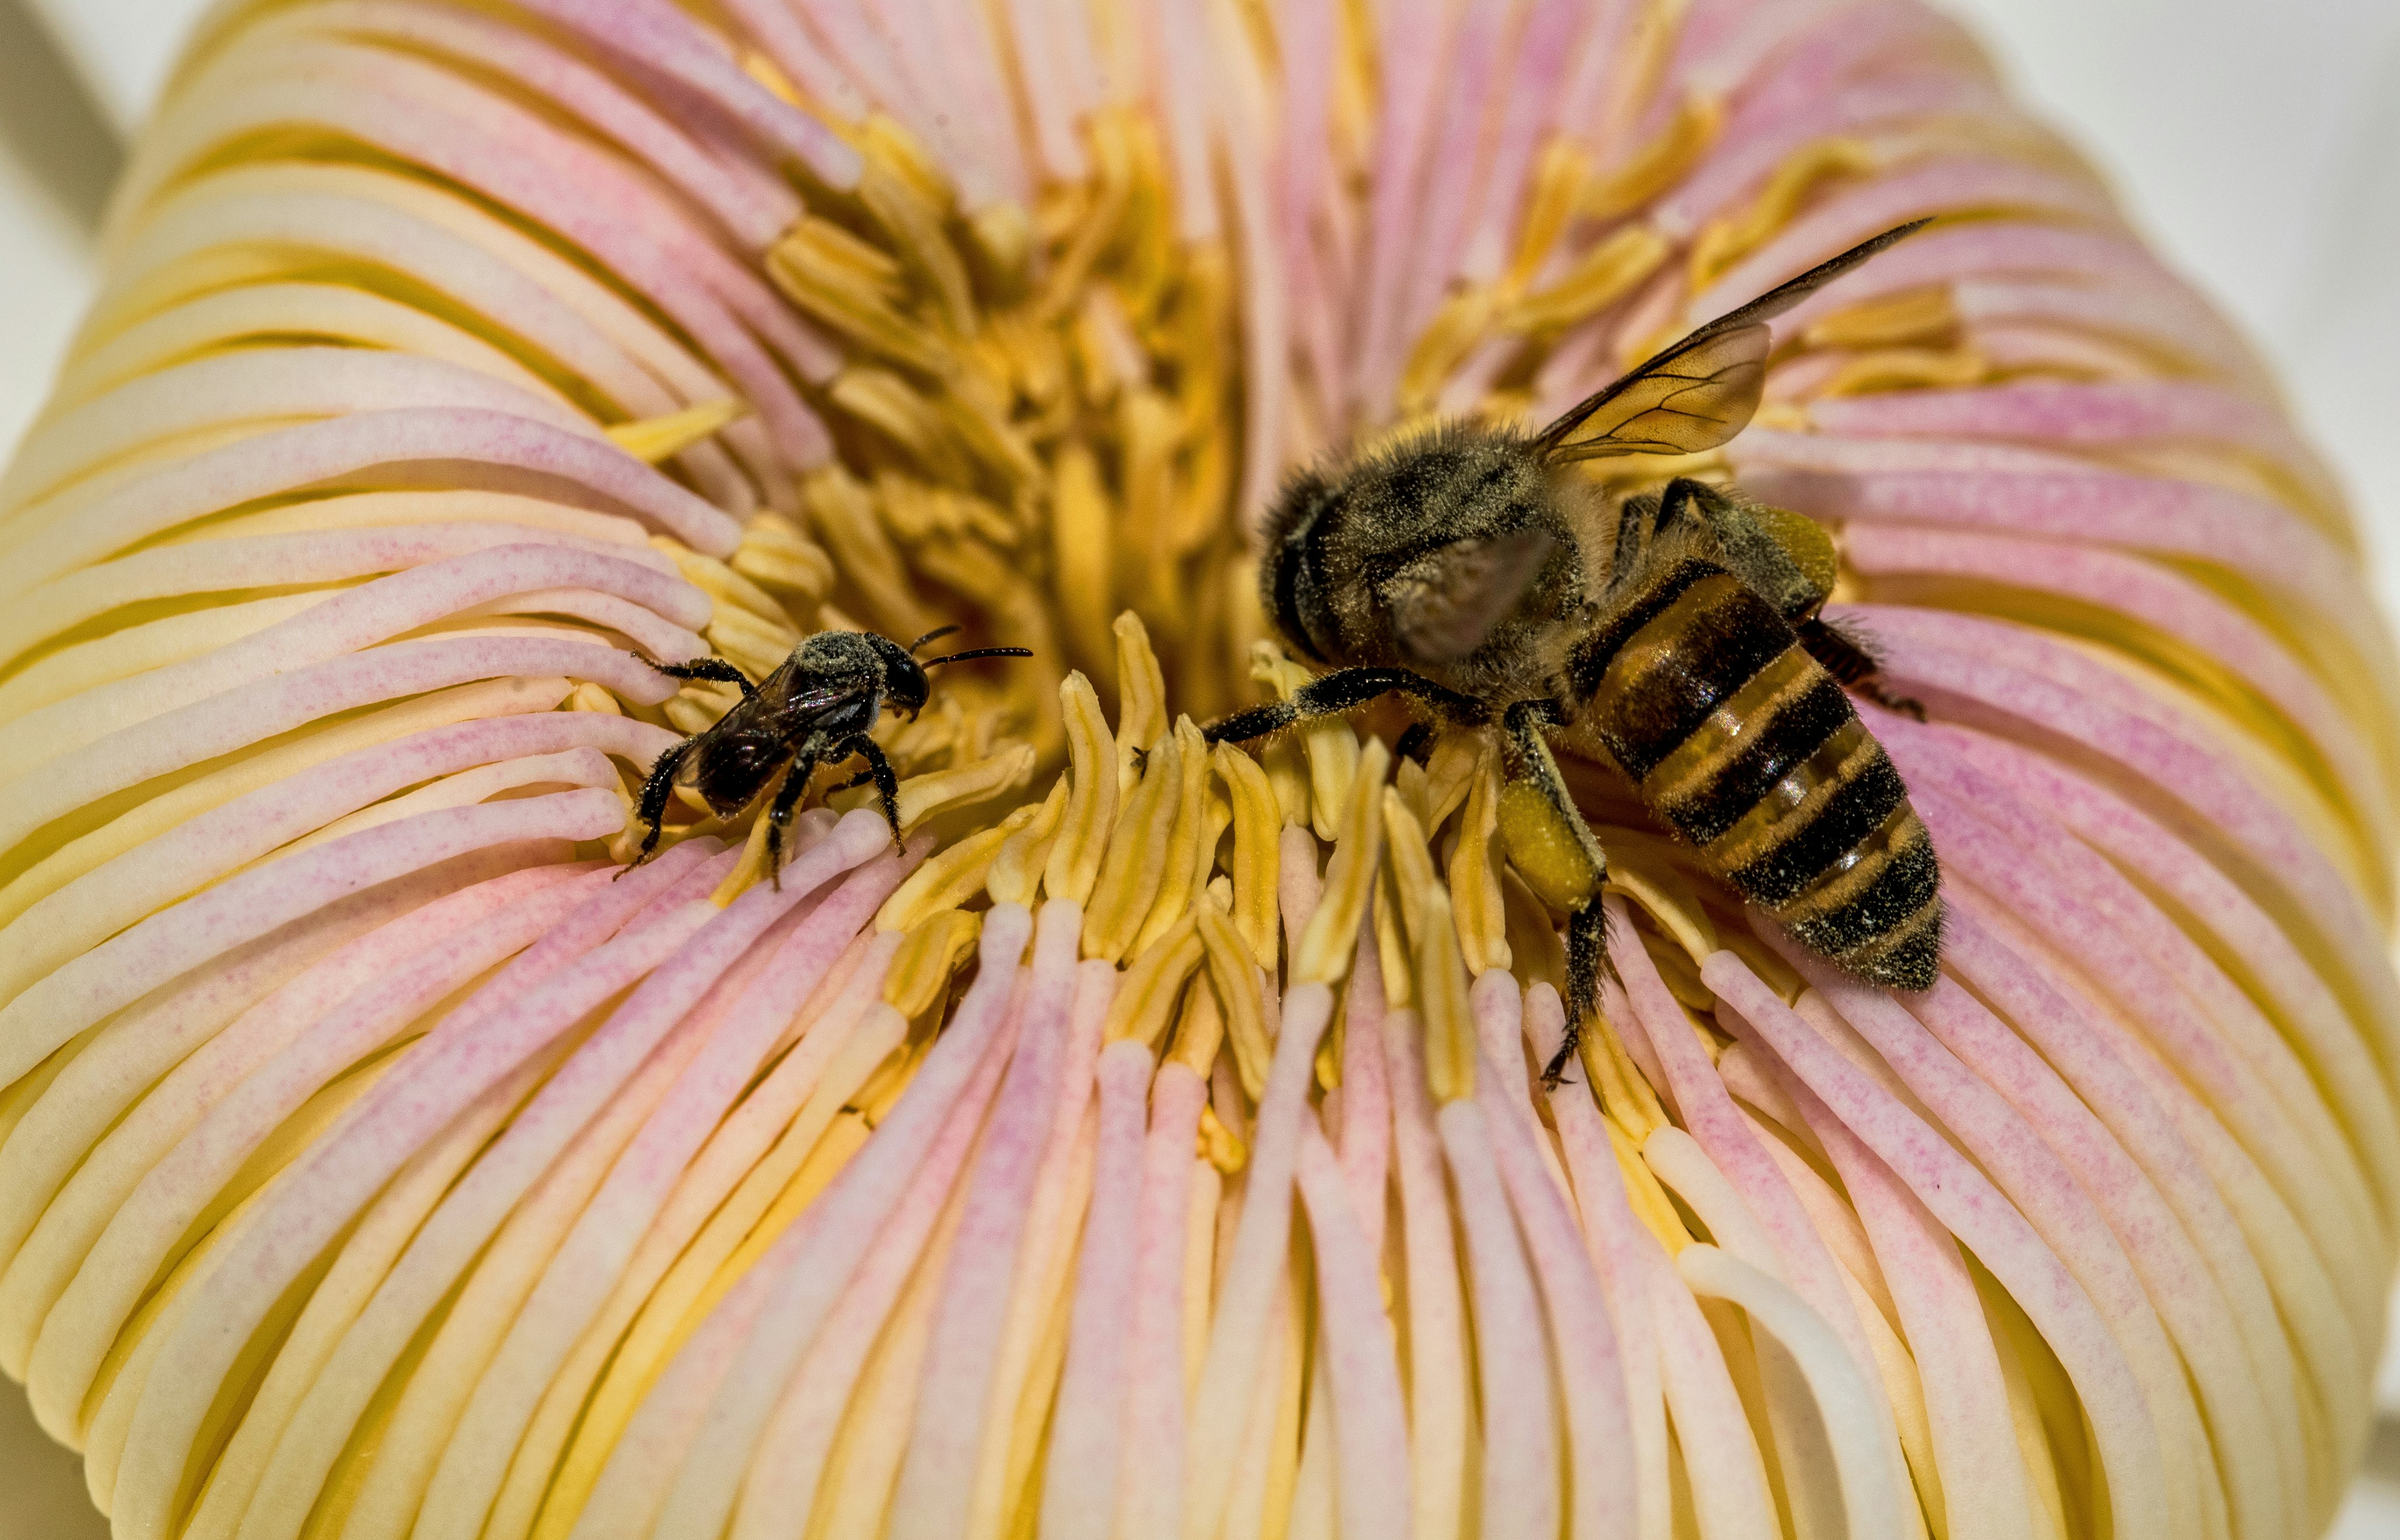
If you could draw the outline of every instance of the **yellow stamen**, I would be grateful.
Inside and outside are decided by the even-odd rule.
[[[882,998],[904,1016],[915,1021],[939,1002],[951,977],[975,948],[981,928],[978,916],[954,907],[929,917],[910,931],[894,955],[882,988]]]
[[[814,607],[832,589],[837,574],[831,556],[782,514],[764,512],[754,515],[736,552],[728,564],[731,570],[769,592],[797,601],[803,611]]]
[[[1961,322],[1948,287],[1915,289],[1851,304],[1831,313],[1810,325],[1801,335],[1802,346],[1811,348],[1859,348],[1943,344],[1955,340]]]
[[[1248,1147],[1242,1138],[1219,1118],[1213,1107],[1203,1106],[1196,1140],[1196,1153],[1225,1176],[1230,1176],[1238,1172],[1247,1165]]]
[[[1172,790],[1175,811],[1156,894],[1133,945],[1137,951],[1173,926],[1204,890],[1215,849],[1213,839],[1204,850],[1201,838],[1208,817],[1207,795],[1210,765],[1209,748],[1197,727],[1186,716],[1178,718],[1174,735],[1177,784]]]
[[[852,364],[836,376],[826,390],[829,399],[849,416],[877,430],[905,453],[912,466],[948,484],[965,486],[974,481],[974,468],[935,402],[896,373],[868,364]]]
[[[1695,1241],[1660,1183],[1641,1156],[1639,1144],[1613,1121],[1603,1123],[1634,1215],[1650,1229],[1672,1257]]]
[[[1665,129],[1632,157],[1591,184],[1583,195],[1579,212],[1588,220],[1602,221],[1618,218],[1643,207],[1683,180],[1713,142],[1724,117],[1723,104],[1714,98],[1694,95],[1685,97]],[[1663,30],[1671,35],[1670,22]]]
[[[721,881],[711,896],[711,902],[722,909],[767,875],[766,838],[771,825],[770,820],[762,815],[753,823],[737,864]]]
[[[1390,872],[1396,886],[1398,911],[1403,920],[1411,945],[1424,946],[1424,937],[1417,929],[1427,895],[1439,884],[1423,827],[1396,786],[1384,787],[1383,805]]]
[[[1359,755],[1358,737],[1347,721],[1339,715],[1326,715],[1307,722],[1297,730],[1308,759],[1309,807],[1319,838],[1334,839],[1338,826],[1335,822],[1347,802]],[[1280,699],[1289,700],[1316,677],[1307,668],[1263,643],[1253,653],[1251,678],[1269,685]]]
[[[1276,960],[1281,818],[1268,772],[1248,756],[1224,743],[1215,748],[1211,766],[1229,795],[1234,840],[1233,878],[1234,924],[1260,966],[1273,968]]]
[[[994,904],[1016,904],[1030,907],[1040,890],[1048,854],[1062,826],[1070,791],[1067,776],[1056,778],[1049,793],[1023,825],[1006,836],[991,859],[986,880],[987,892]]]
[[[728,398],[697,404],[662,416],[617,424],[605,430],[607,437],[626,452],[653,465],[663,462],[723,429],[748,413],[748,404],[737,399]]]
[[[1165,680],[1146,627],[1139,616],[1129,610],[1120,613],[1113,622],[1119,698],[1117,738],[1120,796],[1129,792],[1141,772],[1136,768],[1143,750],[1169,730]]]
[[[932,377],[940,375],[944,359],[933,342],[899,307],[906,292],[902,266],[883,251],[828,220],[805,215],[767,252],[766,267],[774,283],[801,309],[872,351]]]
[[[1290,984],[1338,983],[1347,972],[1357,930],[1381,858],[1384,825],[1380,794],[1390,756],[1380,741],[1370,741],[1361,756],[1347,802],[1343,807],[1340,828],[1319,904],[1303,933],[1288,974]]]
[[[1122,974],[1104,1026],[1104,1040],[1111,1043],[1132,1039],[1155,1047],[1172,1019],[1179,995],[1204,955],[1205,946],[1198,934],[1195,916],[1188,918],[1133,960]],[[1197,1071],[1206,1074],[1205,1065]]]
[[[1004,796],[1026,784],[1037,757],[1033,745],[1016,743],[969,765],[902,780],[897,787],[897,809],[903,836],[913,832],[934,816]],[[861,807],[872,803],[874,788],[866,785],[842,795]]]
[[[1425,1033],[1427,1085],[1438,1103],[1447,1103],[1474,1094],[1477,1043],[1463,958],[1457,947],[1448,894],[1437,885],[1426,889],[1417,926],[1420,940],[1415,949],[1415,991]]]
[[[1386,868],[1376,880],[1371,920],[1387,1010],[1411,1009],[1415,1002],[1414,979],[1403,906],[1398,897],[1397,878]]]
[[[800,642],[800,634],[787,623],[771,623],[758,620],[742,608],[728,606],[719,608],[703,633],[716,654],[736,664],[755,679],[762,678],[782,665]]]
[[[1613,838],[1608,883],[1635,900],[1683,948],[1696,969],[1719,947],[1716,930],[1689,884],[1665,862],[1644,859],[1630,840],[1620,843]]]
[[[1178,1019],[1166,1058],[1204,1079],[1209,1075],[1225,1041],[1224,1015],[1215,990],[1203,983],[1186,992],[1182,1012]],[[1190,938],[1193,945],[1191,968],[1196,969],[1205,954],[1205,944],[1199,938],[1195,920]]]
[[[1004,844],[1033,824],[1050,802],[1018,807],[995,827],[973,833],[928,860],[907,878],[879,910],[876,924],[880,931],[912,932],[944,911],[953,911],[987,887],[990,871]],[[1059,791],[1054,788],[1053,798],[1063,801]]]
[[[1696,293],[1751,252],[1760,248],[1788,223],[1810,195],[1826,181],[1871,172],[1878,163],[1872,147],[1856,139],[1835,138],[1817,141],[1792,153],[1776,169],[1748,210],[1711,221],[1696,238],[1690,262],[1690,286]]]
[[[937,621],[915,595],[903,560],[878,516],[875,504],[865,485],[837,464],[817,470],[801,484],[803,504],[842,574],[847,590],[864,601],[872,626],[904,637],[914,637],[934,628]]]
[[[1076,671],[1060,686],[1060,699],[1070,761],[1070,788],[1060,830],[1050,851],[1043,883],[1049,897],[1083,904],[1089,898],[1113,828],[1118,792],[1115,744],[1088,678]]]
[[[1161,735],[1152,745],[1147,769],[1123,806],[1086,911],[1082,937],[1083,956],[1117,961],[1133,947],[1166,875],[1168,852],[1181,779],[1181,749],[1171,735]]]
[[[728,611],[740,611],[757,622],[789,629],[789,616],[779,602],[731,566],[697,552],[675,539],[663,536],[651,538],[650,546],[674,561],[680,576],[706,594],[717,613],[712,622],[724,619]]]
[[[1114,511],[1101,480],[1098,460],[1087,444],[1074,440],[1060,447],[1055,467],[1052,529],[1056,586],[1070,658],[1080,666],[1098,668],[1112,661],[1109,616]]]
[[[1224,1015],[1226,1034],[1245,1092],[1255,1105],[1262,1096],[1274,1047],[1265,1031],[1260,997],[1261,980],[1247,947],[1224,914],[1206,903],[1194,910],[1198,934],[1204,944],[1212,984]]]
[[[870,1127],[880,1124],[905,1092],[925,1055],[931,1049],[934,1040],[930,1035],[912,1041],[883,1060],[865,1085],[853,1097],[850,1104],[857,1110]]]
[[[1612,1020],[1604,1011],[1594,1015],[1586,1024],[1578,1053],[1606,1116],[1636,1147],[1668,1120],[1653,1088],[1633,1064]]]
[[[1630,225],[1599,241],[1554,282],[1540,291],[1514,299],[1500,312],[1496,324],[1513,334],[1539,336],[1562,332],[1628,296],[1663,265],[1673,249],[1666,238],[1648,225]]]
[[[1593,171],[1590,157],[1582,145],[1566,137],[1552,137],[1536,160],[1520,226],[1517,250],[1502,283],[1512,292],[1520,291],[1535,273],[1573,221]]]
[[[897,142],[906,132],[880,115],[872,121],[876,129],[861,146],[865,160],[856,192],[861,204],[882,228],[912,277],[938,300],[941,312],[953,332],[962,336],[975,331],[977,318],[965,267],[941,228],[948,199],[946,188],[939,188],[930,164],[918,155],[901,156]]]
[[[1500,885],[1512,970],[1525,987],[1546,981],[1563,990],[1566,983],[1564,948],[1550,913],[1513,867],[1501,865]]]
[[[1446,875],[1458,923],[1459,938],[1469,972],[1476,974],[1512,964],[1506,908],[1497,865],[1495,838],[1500,791],[1497,753],[1488,745],[1476,762],[1457,841]]]
[[[1425,767],[1425,805],[1420,811],[1424,825],[1430,835],[1439,832],[1452,814],[1465,802],[1491,741],[1487,732],[1444,732],[1438,737]]]
[[[1947,349],[1893,348],[1864,353],[1848,361],[1822,384],[1819,394],[1830,397],[1913,388],[1967,387],[1984,382],[1991,373],[1984,354],[1971,347]]]
[[[1271,740],[1257,753],[1257,759],[1270,782],[1281,823],[1304,827],[1312,826],[1313,809],[1308,769],[1296,737],[1280,737]]]

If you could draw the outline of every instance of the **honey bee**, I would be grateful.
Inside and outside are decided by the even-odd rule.
[[[1879,688],[1874,653],[1820,616],[1835,575],[1832,541],[1812,521],[1686,477],[1616,508],[1570,463],[1607,456],[1695,454],[1723,445],[1748,425],[1761,400],[1772,318],[1923,225],[1921,220],[1870,239],[1684,337],[1535,432],[1460,421],[1303,471],[1287,483],[1266,522],[1261,600],[1290,647],[1327,671],[1287,701],[1241,712],[1207,729],[1208,739],[1242,741],[1397,691],[1453,726],[1499,722],[1508,766],[1499,826],[1510,860],[1541,898],[1568,916],[1568,1035],[1546,1073],[1554,1082],[1571,1060],[1606,962],[1602,849],[1568,794],[1548,740],[1570,727],[1604,748],[1652,811],[1695,847],[1707,869],[1776,919],[1807,949],[1869,981],[1914,991],[1935,982],[1941,941],[1940,870],[1929,838],[1890,760],[1859,717],[1846,690],[1922,715]]]

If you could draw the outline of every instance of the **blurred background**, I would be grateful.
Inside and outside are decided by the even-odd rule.
[[[2127,210],[2162,253],[2209,290],[2280,370],[2294,411],[2344,477],[2371,535],[2379,595],[2388,615],[2400,615],[2400,3],[2378,0],[1940,0],[1977,30],[2021,93],[2109,173]],[[128,136],[142,119],[202,0],[0,0],[0,463],[36,409],[92,282],[91,236]],[[98,1540],[107,1530],[85,1495],[78,1462],[38,1432],[15,1387],[0,1383],[0,1540]],[[2400,1540],[2400,1355],[2387,1354],[2379,1396],[2385,1411],[2364,1474],[2333,1533],[2341,1540]]]

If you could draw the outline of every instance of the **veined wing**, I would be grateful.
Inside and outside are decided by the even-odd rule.
[[[1535,436],[1534,453],[1554,463],[1634,454],[1674,455],[1698,453],[1717,447],[1735,437],[1754,416],[1763,389],[1765,361],[1772,343],[1768,320],[1787,311],[1822,286],[1930,223],[1923,218],[1876,236],[1788,281],[1724,317],[1707,323],[1564,413]]]

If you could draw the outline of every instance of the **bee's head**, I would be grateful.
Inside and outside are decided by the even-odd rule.
[[[941,627],[918,638],[906,649],[880,636],[872,637],[883,660],[885,674],[884,693],[887,705],[914,716],[929,700],[928,669],[944,664],[988,657],[1030,657],[1030,648],[1008,647],[975,648],[920,661],[914,655],[927,644],[959,630],[958,625]]]

